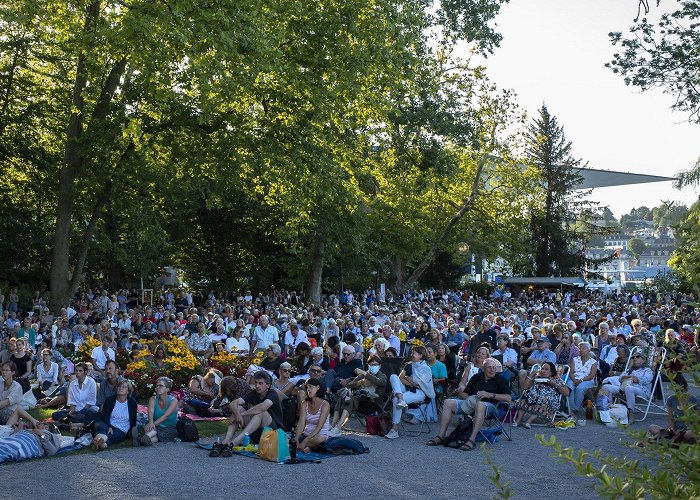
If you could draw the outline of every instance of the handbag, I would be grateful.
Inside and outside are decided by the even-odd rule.
[[[381,430],[380,425],[380,417],[376,415],[367,415],[365,418],[365,425],[367,434],[372,435],[380,435]]]
[[[290,454],[285,432],[281,429],[274,430],[270,428],[266,427],[263,431],[258,448],[258,457],[267,460],[278,463],[284,462],[286,460],[290,459]]]

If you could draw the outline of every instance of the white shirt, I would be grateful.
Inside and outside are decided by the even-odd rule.
[[[110,419],[110,424],[126,433],[129,431],[130,426],[128,406],[128,400],[122,403],[117,400],[111,414]]]
[[[250,345],[248,339],[242,337],[238,341],[235,337],[231,337],[226,340],[226,350],[230,352],[238,351],[249,352],[250,350]]]
[[[295,338],[292,334],[291,330],[286,332],[284,342],[285,346],[290,345],[296,349],[297,345],[302,342],[309,344],[308,335],[303,330],[299,329]]]
[[[43,361],[37,367],[37,379],[40,383],[45,381],[49,381],[53,383],[58,383],[58,377],[59,369],[58,364],[52,361],[50,367],[48,371],[45,370]]]
[[[108,348],[107,353],[103,352],[102,346],[98,346],[93,349],[91,354],[91,358],[95,361],[98,369],[103,370],[108,359],[115,360],[115,354],[113,348]]]
[[[87,405],[96,406],[96,398],[97,388],[95,380],[87,375],[81,387],[77,378],[72,381],[69,386],[68,397],[68,404],[71,406],[75,406],[76,411],[79,411]]]
[[[274,327],[268,324],[268,325],[264,330],[259,324],[255,329],[253,333],[252,339],[256,344],[256,349],[266,349],[270,345],[279,341],[279,337],[278,330]]]

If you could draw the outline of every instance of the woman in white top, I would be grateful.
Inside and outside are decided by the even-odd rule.
[[[104,450],[111,444],[115,444],[124,440],[129,432],[136,433],[136,424],[137,402],[129,396],[129,381],[123,380],[117,383],[116,396],[108,397],[103,405],[101,414],[95,428],[96,435],[92,442],[92,446],[93,450]]]
[[[250,351],[250,347],[249,340],[242,336],[244,330],[242,326],[237,326],[233,329],[232,336],[226,340],[226,350],[235,354],[243,355],[247,355]]]
[[[461,379],[461,383],[463,383],[465,387],[473,375],[479,372],[483,367],[483,362],[491,356],[490,350],[487,346],[483,345],[483,346],[478,347],[474,355],[474,361],[467,363],[464,369]]]
[[[596,381],[597,365],[596,359],[591,356],[591,347],[589,343],[585,342],[581,342],[578,347],[580,355],[573,358],[569,361],[570,375],[567,385],[571,390],[569,398],[569,402],[571,413],[575,416],[582,404],[586,390],[594,386]]]
[[[509,381],[514,372],[510,369],[516,370],[517,366],[517,353],[510,345],[510,339],[508,335],[503,333],[497,336],[497,341],[498,349],[491,354],[492,357],[498,356],[502,356],[502,363],[503,371],[502,375]]]
[[[50,349],[43,349],[41,352],[41,356],[42,362],[37,365],[37,379],[43,392],[53,385],[58,383],[59,373],[59,368],[57,364],[51,360],[52,356]]]

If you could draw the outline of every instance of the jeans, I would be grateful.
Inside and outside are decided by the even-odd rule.
[[[109,426],[101,421],[97,421],[95,429],[95,435],[102,434],[107,437],[106,443],[109,445],[115,444],[123,441],[126,437],[126,433],[119,429],[115,427]],[[112,433],[108,433],[109,429],[112,429]]]
[[[95,406],[90,408],[84,408],[76,412],[76,413],[84,415],[83,423],[87,424],[95,420],[99,412]],[[69,410],[65,409],[63,410],[59,410],[55,412],[51,415],[52,420],[57,421],[64,417],[67,417],[69,414]]]
[[[581,381],[578,386],[574,386],[573,379],[569,379],[566,384],[570,388],[571,392],[569,399],[569,409],[571,412],[575,412],[581,409],[581,406],[583,402],[586,390],[590,388],[595,386],[595,380]]]
[[[425,393],[420,389],[418,389],[414,392],[407,391],[405,386],[401,382],[398,376],[394,374],[389,378],[392,388],[393,394],[402,393],[402,399],[408,404],[419,402],[427,401]],[[392,402],[393,407],[392,412],[392,423],[397,424],[401,422],[401,416],[404,408],[397,407],[398,399],[395,397]]]

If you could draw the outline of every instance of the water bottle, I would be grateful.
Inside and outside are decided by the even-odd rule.
[[[250,445],[250,437],[248,432],[246,432],[244,436],[243,440],[241,444],[244,447],[246,447]]]

